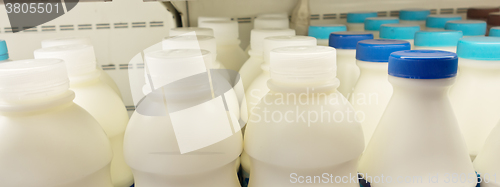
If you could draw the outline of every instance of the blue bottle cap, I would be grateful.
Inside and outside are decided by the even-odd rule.
[[[328,39],[330,34],[330,33],[334,32],[345,31],[347,30],[346,26],[342,24],[326,24],[324,25],[320,25],[312,26],[314,25],[309,26],[309,28],[308,35],[315,38],[320,39]]]
[[[367,40],[359,41],[357,45],[356,52],[356,59],[358,60],[370,62],[388,62],[389,56],[392,52],[406,50],[410,50],[411,46],[409,42],[402,40],[380,39],[373,39],[371,40]]]
[[[491,36],[500,37],[500,26],[498,27],[492,27],[489,32],[489,36]]]
[[[363,12],[352,12],[347,14],[347,23],[364,23],[365,19],[371,17],[377,17],[377,12],[365,11]]]
[[[373,39],[373,34],[368,32],[348,31],[344,32],[334,32],[330,34],[329,42],[329,46],[333,47],[337,49],[354,49],[355,51],[358,42],[362,40],[366,40]]]
[[[477,36],[479,37],[469,37],[459,40],[457,48],[457,53],[458,57],[467,59],[478,60],[489,60],[496,61],[500,60],[500,37],[483,37]]]
[[[399,23],[399,19],[394,17],[373,17],[369,18],[366,18],[365,21],[365,30],[372,31],[379,31],[380,26],[383,24],[395,24]]]
[[[453,20],[455,21],[450,21],[446,22],[445,27],[446,30],[458,30],[462,31],[464,36],[484,36],[486,33],[486,29],[487,25],[485,21],[475,20]]]
[[[420,31],[415,33],[414,44],[416,46],[437,47],[453,47],[457,46],[458,42],[463,36],[462,32],[460,31]]]
[[[429,15],[426,20],[426,27],[430,28],[443,29],[445,28],[445,25],[447,21],[460,20],[462,20],[462,17],[459,15],[446,14],[443,14],[439,15]]]
[[[388,73],[392,76],[411,79],[439,79],[455,77],[457,73],[458,63],[458,58],[456,54],[452,52],[433,50],[407,50],[405,51],[400,51],[392,53],[389,58]]]
[[[404,9],[399,11],[399,19],[403,20],[420,21],[426,20],[427,16],[430,15],[430,10],[428,9]]]
[[[7,46],[5,40],[0,40],[0,61],[9,59],[9,56]]]
[[[387,39],[394,39],[407,40],[414,39],[416,31],[420,31],[420,27],[419,25],[407,24],[382,24],[380,28],[380,38]]]

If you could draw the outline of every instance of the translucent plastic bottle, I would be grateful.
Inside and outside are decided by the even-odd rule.
[[[1,129],[0,134],[0,173],[2,180],[2,186],[9,187],[90,187],[113,187],[110,174],[110,165],[112,154],[110,143],[98,122],[85,110],[73,102],[75,96],[74,92],[69,90],[69,81],[64,62],[58,59],[40,59],[36,60],[25,60],[6,63],[0,63],[0,125]]]
[[[392,39],[403,40],[407,41],[411,44],[413,49],[414,43],[414,41],[415,33],[421,30],[419,25],[406,23],[407,24],[387,24],[381,25],[380,30],[380,38],[383,39]]]
[[[446,22],[445,27],[446,30],[457,30],[462,31],[464,37],[477,36],[485,36],[487,27],[487,25],[485,21],[473,20],[458,20],[454,21],[450,21]]]
[[[145,61],[151,81],[144,90],[149,89],[131,118],[126,133],[124,147],[127,162],[133,170],[137,187],[163,187],[167,186],[186,187],[204,187],[208,186],[227,187],[239,187],[235,164],[242,150],[242,136],[237,119],[238,104],[234,92],[230,92],[227,82],[214,74],[207,74],[207,66],[211,60],[210,54],[207,50],[184,49],[174,50],[156,51],[145,54]],[[226,103],[229,111],[224,108]]]
[[[240,47],[239,44],[240,44],[238,28],[238,21],[204,21],[200,23],[199,27],[209,28],[213,29],[217,45],[217,57],[219,60],[226,68],[237,72],[249,57]]]
[[[341,24],[322,24],[320,25],[313,25],[309,26],[308,35],[316,38],[318,43],[316,44],[319,46],[329,46],[329,39],[330,33],[334,32],[338,32],[347,31],[347,27],[345,25]]]
[[[356,64],[356,46],[359,41],[373,39],[373,35],[368,32],[349,31],[345,32],[335,32],[330,34],[330,46],[335,48],[337,53],[337,77],[340,81],[340,85],[337,90],[345,96],[343,97],[349,98],[359,77],[360,73],[360,69]]]
[[[253,81],[262,71],[260,66],[264,63],[264,38],[274,36],[295,36],[295,30],[291,29],[253,29],[251,32],[251,50],[249,51],[250,57],[244,64],[241,68],[239,72],[245,91]]]
[[[371,138],[387,105],[392,94],[392,86],[388,81],[388,77],[387,73],[388,69],[388,62],[389,56],[392,52],[406,50],[410,50],[411,46],[409,42],[401,40],[375,39],[377,40],[364,40],[357,43],[356,53],[357,65],[360,69],[360,76],[349,99],[355,110],[360,113],[358,116],[358,121],[360,121],[362,125],[364,134],[365,145],[368,145]]]
[[[217,60],[217,56],[216,43],[214,36],[200,35],[184,35],[180,36],[178,35],[176,36],[167,37],[162,41],[162,46],[163,50],[180,49],[201,49],[209,51],[212,55],[211,54],[213,64],[209,65],[215,69],[225,69],[221,62]]]
[[[456,53],[456,50],[459,39],[461,39],[463,35],[461,31],[420,31],[415,33],[414,48],[417,49],[441,50],[445,51],[454,52]]]
[[[431,31],[441,31],[445,30],[445,25],[447,21],[460,20],[462,20],[462,16],[454,14],[442,14],[438,15],[431,15],[427,16],[426,23],[426,30]]]
[[[484,6],[480,7],[471,7],[467,9],[467,19],[476,20],[481,20],[486,21],[488,17],[489,13],[494,12],[499,12],[500,10],[500,9],[497,5],[496,7],[490,6]]]
[[[198,27],[200,27],[201,23],[205,21],[230,21],[233,19],[229,17],[217,17],[203,16],[199,16],[198,19]]]
[[[489,35],[489,36],[500,37],[500,26],[498,27],[494,27],[490,28]]]
[[[492,130],[483,147],[479,153],[474,161],[474,167],[478,173],[482,178],[480,186],[483,187],[495,187],[500,185],[500,181],[498,181],[498,175],[500,172],[500,160],[497,158],[500,158],[500,124],[496,124],[498,125]]]
[[[448,90],[454,82],[457,71],[457,57],[455,53],[443,51],[427,50],[415,50],[413,51],[399,51],[391,54],[389,60],[389,80],[393,87],[394,91],[381,120],[372,138],[360,160],[359,171],[372,187],[395,187],[399,186],[412,187],[424,186],[429,187],[475,187],[477,183],[477,177],[467,153],[467,148],[459,128],[448,97]]]
[[[369,32],[373,34],[375,40],[380,38],[379,35],[380,26],[383,24],[397,24],[399,23],[399,19],[394,17],[371,17],[365,19],[364,28],[366,32]]]
[[[9,55],[7,45],[5,41],[6,40],[0,40],[0,62],[5,62],[10,61],[9,59]]]
[[[123,157],[123,138],[126,126],[129,119],[126,109],[121,99],[111,87],[100,80],[100,74],[96,67],[96,61],[93,47],[89,45],[77,44],[73,45],[66,45],[44,48],[35,50],[34,55],[36,59],[56,58],[64,60],[67,68],[70,81],[70,89],[75,92],[75,97],[74,102],[89,112],[99,123],[106,133],[111,143],[113,151],[113,160],[111,163],[111,171],[113,183],[115,187],[130,187],[133,183],[133,177],[129,167],[126,164]]]
[[[305,176],[315,177],[325,177],[329,180],[316,181],[315,186],[332,186],[335,176],[349,177],[357,176],[357,163],[364,146],[361,126],[355,119],[351,106],[347,101],[336,89],[340,83],[335,77],[335,48],[320,46],[310,46],[308,47],[289,47],[277,48],[271,51],[271,78],[268,83],[270,91],[256,107],[251,116],[245,134],[245,150],[251,161],[251,174],[249,187],[302,186],[311,186],[312,184],[306,182]],[[359,183],[355,180],[345,180],[337,186],[357,187]],[[317,113],[316,119],[311,116],[300,118],[295,117],[301,113]],[[342,119],[333,117],[335,113],[341,113],[345,115]],[[336,99],[340,102],[329,102]],[[347,116],[348,111],[351,111],[351,115]],[[319,115],[326,117],[319,119]]]
[[[42,48],[54,47],[55,46],[70,45],[79,44],[92,45],[90,39],[86,37],[64,37],[60,38],[56,38],[44,40],[41,42]],[[113,79],[103,70],[101,66],[97,65],[97,72],[98,70],[101,75],[100,80],[110,86],[120,97],[121,98],[122,97],[121,92],[119,88]]]
[[[350,31],[364,31],[364,22],[366,18],[373,17],[377,17],[377,12],[367,11],[363,11],[359,12],[351,12],[347,14],[347,30]]]
[[[426,26],[426,19],[430,14],[430,10],[428,9],[421,9],[416,8],[412,9],[404,9],[399,11],[399,15],[400,23],[403,24],[415,24],[419,25],[422,30],[424,30]]]
[[[174,28],[170,29],[169,35],[171,36],[175,36],[185,34],[192,32],[195,32],[196,35],[215,36],[213,30],[209,28],[191,27],[183,27],[181,28]]]
[[[486,138],[500,119],[500,97],[500,62],[500,38],[496,37],[472,37],[459,40],[457,48],[457,54],[459,58],[459,64],[460,74],[455,84],[450,91],[450,96],[459,124],[464,135],[471,158],[474,159],[484,145]]]

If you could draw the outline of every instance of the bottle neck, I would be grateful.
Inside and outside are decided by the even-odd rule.
[[[34,100],[26,101],[18,101],[2,102],[0,105],[0,113],[7,114],[14,114],[34,112],[38,111],[45,110],[67,104],[72,102],[75,97],[75,92],[68,90],[62,94],[54,96],[51,96]]]
[[[274,92],[287,93],[325,93],[334,92],[339,87],[340,83],[339,79],[336,78],[328,81],[320,82],[311,83],[313,82],[306,83],[292,82],[279,82],[272,80],[273,79],[268,80],[267,84],[269,89]]]
[[[455,77],[450,78],[438,79],[412,79],[389,76],[388,80],[392,84],[393,88],[393,97],[408,97],[412,99],[448,99],[448,91],[451,86],[455,81]]]
[[[356,63],[359,68],[360,68],[361,76],[368,74],[385,75],[389,74],[388,73],[388,62],[370,62],[357,60]]]
[[[356,50],[354,49],[336,49],[337,55],[337,63],[351,63],[355,64],[356,62]]]

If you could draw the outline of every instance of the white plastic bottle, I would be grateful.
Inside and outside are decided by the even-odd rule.
[[[474,161],[474,167],[478,173],[481,177],[481,182],[480,187],[495,187],[500,185],[500,181],[498,181],[498,174],[500,174],[500,160],[497,158],[500,158],[500,122],[491,132],[486,141],[485,144],[479,153]]]
[[[169,34],[169,36],[176,36],[189,33],[191,32],[195,32],[195,35],[199,35],[214,36],[214,34],[213,30],[209,28],[191,27],[181,27],[183,28],[176,27],[178,28],[174,28],[170,29]]]
[[[400,23],[403,24],[418,24],[423,31],[426,27],[426,19],[430,14],[430,10],[428,9],[422,9],[415,8],[411,9],[404,9],[399,11],[399,15]]]
[[[76,44],[74,45],[67,45],[44,48],[35,50],[34,55],[36,59],[55,58],[64,60],[67,68],[70,81],[70,89],[75,92],[75,97],[74,102],[89,112],[100,124],[106,133],[111,143],[113,151],[113,160],[111,163],[111,171],[113,183],[115,187],[130,187],[133,183],[133,177],[129,167],[126,164],[123,157],[123,138],[126,126],[129,119],[126,109],[120,97],[115,93],[111,87],[100,80],[100,74],[96,67],[96,61],[93,47],[89,45]]]
[[[379,32],[381,24],[397,24],[399,23],[399,19],[394,17],[371,17],[365,19],[364,28],[365,31],[368,32],[372,33],[374,37],[374,39],[378,39],[380,38],[379,36],[380,32]]]
[[[445,25],[445,30],[457,30],[462,31],[464,37],[477,36],[485,36],[487,27],[487,25],[485,21],[473,20],[456,20],[454,21],[447,21]]]
[[[363,128],[365,144],[367,146],[371,138],[388,103],[393,91],[392,87],[388,80],[388,62],[389,56],[392,52],[406,50],[410,50],[411,46],[408,41],[398,40],[377,39],[375,40],[364,40],[357,43],[356,53],[357,65],[360,69],[360,76],[349,99],[350,102],[356,111],[360,113],[358,116]]]
[[[364,31],[364,22],[366,18],[373,17],[377,17],[377,12],[367,11],[362,11],[358,12],[353,12],[347,13],[347,30],[350,31]]]
[[[6,40],[0,40],[0,63],[11,61],[9,59],[9,55],[7,45],[5,41]]]
[[[261,66],[264,62],[264,38],[274,36],[295,36],[295,30],[291,29],[253,29],[251,32],[251,50],[249,51],[250,57],[244,64],[241,68],[239,72],[243,85],[246,90],[257,76],[262,73]]]
[[[420,31],[415,33],[414,46],[415,49],[419,49],[440,50],[447,51],[456,53],[457,46],[458,42],[463,36],[462,31]]]
[[[238,72],[245,62],[249,57],[239,46],[240,43],[238,29],[238,22],[234,21],[204,21],[200,23],[199,27],[209,28],[213,29],[217,45],[217,55],[220,62],[228,69]]]
[[[112,154],[110,143],[98,122],[85,110],[73,102],[74,92],[69,90],[69,81],[64,62],[58,59],[39,59],[37,60],[25,60],[6,63],[0,63],[0,130],[0,175],[2,179],[2,186],[9,187],[90,187],[113,187],[110,174],[110,165]]]
[[[304,186],[314,185],[306,182],[305,176],[314,177],[316,182],[315,186],[332,186],[334,176],[357,177],[357,163],[364,146],[361,126],[355,119],[352,107],[342,95],[336,89],[340,83],[335,77],[335,57],[336,53],[334,48],[322,46],[310,46],[308,47],[289,47],[277,48],[271,51],[271,78],[268,83],[270,91],[255,108],[250,118],[245,134],[245,150],[251,161],[251,170],[249,187]],[[337,185],[353,187],[359,186],[357,180],[344,181]],[[341,118],[333,117],[340,112],[346,117]],[[327,180],[318,181],[317,177],[325,177],[325,172]],[[302,119],[295,117],[301,113],[306,113]],[[311,113],[316,113],[316,117],[312,117]],[[320,119],[319,115],[325,116]]]
[[[340,81],[340,85],[337,90],[345,96],[343,97],[349,98],[359,77],[360,73],[360,69],[356,64],[356,46],[359,41],[373,39],[373,35],[367,32],[351,31],[345,32],[335,32],[330,34],[330,47],[335,47],[337,54],[337,76]]]
[[[156,51],[145,54],[145,59],[148,75],[152,80],[143,89],[147,95],[143,99],[132,116],[126,132],[124,148],[127,162],[133,170],[137,187],[163,187],[167,186],[186,187],[204,187],[208,186],[229,187],[239,187],[235,164],[242,150],[243,145],[241,132],[237,123],[238,106],[235,93],[230,91],[226,81],[221,81],[220,77],[207,73],[207,66],[212,59],[209,52],[205,50],[185,49],[174,50]],[[224,108],[226,102],[229,112]]]
[[[44,40],[41,43],[42,48],[52,47],[56,46],[69,45],[79,44],[92,45],[90,39],[86,37],[64,37],[60,38],[56,38]],[[108,85],[122,98],[121,92],[119,88],[113,79],[103,70],[101,66],[97,65],[97,71],[101,74],[100,79],[100,80]]]
[[[392,53],[389,59],[389,80],[394,88],[394,92],[375,132],[360,160],[359,171],[372,187],[395,187],[399,186],[412,187],[424,186],[429,187],[475,187],[477,183],[477,177],[467,153],[467,148],[459,128],[448,97],[448,90],[454,82],[457,71],[457,57],[455,53],[445,51],[425,50],[414,50],[410,51],[400,51]]]
[[[490,28],[489,32],[489,36],[498,37],[500,37],[500,26],[496,27],[494,27]]]
[[[283,17],[283,16],[279,14],[275,15],[270,15],[266,14],[264,15],[260,15],[254,19],[253,29],[289,29],[289,21],[288,17]],[[245,53],[251,55],[249,52],[251,49],[251,45],[252,41],[250,41],[250,43],[245,49]],[[250,40],[252,40],[252,35],[251,33]]]
[[[210,64],[210,67],[214,69],[225,69],[221,62],[217,60],[217,56],[216,43],[214,36],[200,35],[184,35],[180,36],[178,35],[176,36],[166,37],[162,42],[162,46],[163,50],[180,49],[201,49],[209,51],[212,55],[211,54],[213,64]]]
[[[460,39],[457,48],[457,54],[459,58],[459,64],[460,74],[455,84],[450,91],[450,96],[459,124],[464,135],[471,158],[474,159],[484,145],[487,137],[491,131],[500,119],[500,97],[500,62],[500,38],[496,37],[472,37]]]
[[[431,31],[444,31],[445,29],[445,25],[447,21],[460,20],[462,20],[462,16],[461,15],[451,14],[441,14],[437,15],[431,15],[427,16],[425,24],[426,24],[426,30]]]
[[[380,38],[383,39],[390,39],[403,40],[407,41],[411,44],[413,49],[414,43],[415,32],[420,31],[420,26],[415,24],[410,24],[406,23],[408,24],[387,24],[381,25],[380,30]]]
[[[217,17],[203,16],[199,16],[197,22],[198,20],[198,27],[200,27],[201,23],[205,21],[230,21],[233,19],[229,17]]]
[[[329,46],[329,39],[330,33],[334,32],[338,32],[347,31],[347,27],[345,25],[341,24],[321,24],[317,25],[313,25],[309,26],[308,35],[317,39],[317,45],[320,46]]]

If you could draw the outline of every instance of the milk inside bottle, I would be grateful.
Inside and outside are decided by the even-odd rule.
[[[485,21],[473,20],[457,20],[453,21],[450,21],[446,22],[445,27],[446,30],[455,30],[462,31],[464,37],[477,36],[485,36],[486,32],[487,25]]]
[[[415,24],[385,24],[380,26],[380,38],[383,39],[390,39],[403,40],[407,41],[411,44],[413,49],[415,32],[420,31],[420,26]]]
[[[270,56],[271,62],[270,66],[271,78],[268,83],[270,91],[256,107],[249,120],[245,135],[245,152],[249,155],[251,162],[250,187],[301,186],[333,186],[335,176],[341,176],[347,178],[357,175],[357,163],[364,146],[361,126],[355,119],[352,108],[345,98],[336,90],[340,82],[335,78],[335,48],[320,46],[310,46],[308,47],[285,47],[272,50]],[[354,187],[359,186],[357,180],[345,180],[336,185]],[[346,115],[341,119],[333,116],[342,113]],[[306,113],[302,119],[295,117],[301,113]],[[347,111],[350,111],[351,115],[347,117]],[[315,184],[306,181],[315,180]]]
[[[426,30],[431,31],[441,31],[445,30],[445,25],[447,21],[460,20],[462,20],[462,16],[461,15],[451,14],[441,14],[439,15],[431,15],[427,16],[426,21]]]
[[[363,40],[358,42],[356,52],[357,65],[360,69],[360,76],[349,99],[351,104],[358,113],[359,111],[358,120],[362,125],[364,136],[365,145],[368,144],[390,99],[393,90],[391,85],[388,80],[388,62],[389,56],[392,52],[404,50],[410,50],[410,45],[408,41],[398,40],[377,39],[373,40]]]
[[[359,77],[360,73],[359,67],[356,64],[356,46],[359,41],[373,39],[373,35],[368,32],[348,31],[346,32],[335,32],[330,34],[329,42],[331,47],[335,47],[337,54],[337,77],[340,81],[340,85],[337,90],[344,95],[347,99],[350,96]]]
[[[9,61],[9,55],[7,45],[5,40],[0,40],[0,62],[5,62]]]
[[[115,187],[130,187],[133,183],[133,177],[129,167],[126,164],[123,157],[123,138],[125,129],[129,118],[125,107],[120,97],[115,93],[111,87],[100,80],[100,74],[96,67],[96,61],[93,47],[89,45],[77,44],[73,45],[67,45],[44,48],[35,50],[34,55],[37,59],[55,58],[64,60],[67,68],[70,81],[70,89],[75,92],[75,97],[74,102],[89,112],[100,124],[106,133],[113,149],[113,160],[111,163],[111,171],[113,183]]]
[[[425,29],[426,25],[426,19],[430,14],[431,13],[429,9],[422,9],[415,8],[411,9],[404,9],[399,11],[399,15],[400,23],[403,24],[416,24],[420,26],[420,28]]]
[[[113,155],[109,141],[98,122],[85,110],[73,102],[75,96],[74,92],[69,90],[69,83],[68,76],[64,62],[58,59],[38,59],[0,63],[0,130],[0,175],[2,179],[2,186],[11,187],[19,186],[28,187],[52,186],[63,187],[113,187],[110,174],[110,163]]]
[[[320,25],[313,25],[309,26],[308,35],[317,39],[317,45],[322,46],[329,46],[329,39],[330,33],[335,32],[339,32],[348,30],[346,26],[342,24],[322,24]]]
[[[500,156],[500,122],[491,132],[485,143],[485,144],[474,161],[474,167],[478,173],[481,177],[481,187],[492,187],[499,186],[500,182],[497,177],[500,172],[500,160],[498,159]]]
[[[214,36],[214,34],[213,30],[209,28],[191,27],[180,27],[182,28],[177,27],[179,28],[174,28],[170,29],[169,34],[169,36],[175,36],[185,34],[192,32],[194,32],[196,36],[197,35]]]
[[[500,27],[492,27],[489,31],[489,36],[500,37]]]
[[[456,49],[459,39],[461,39],[463,35],[461,31],[419,31],[415,33],[414,46],[415,49],[419,49],[440,50],[447,51],[456,53]]]
[[[394,17],[369,17],[371,18],[366,18],[364,24],[364,30],[373,34],[375,40],[380,38],[380,32],[379,32],[381,24],[397,24],[399,23],[399,19]]]
[[[413,50],[411,51],[400,51],[392,53],[389,59],[389,80],[393,87],[394,92],[376,130],[360,160],[359,171],[368,182],[374,187],[395,187],[399,186],[412,187],[424,186],[429,187],[474,187],[477,183],[477,177],[467,152],[467,148],[459,128],[448,97],[448,90],[454,82],[457,71],[457,57],[455,53],[445,51],[425,50]]]
[[[347,13],[347,19],[346,17],[347,23],[347,30],[350,31],[364,31],[364,22],[366,18],[373,17],[377,17],[377,12],[367,11],[361,11],[359,12],[353,12]]]

